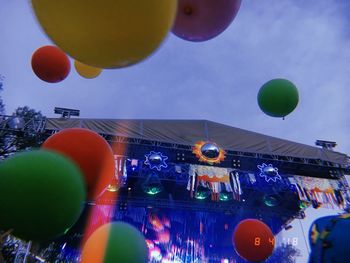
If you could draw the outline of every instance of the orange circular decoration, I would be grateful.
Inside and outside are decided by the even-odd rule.
[[[88,129],[78,128],[70,128],[61,131],[51,136],[43,143],[42,148],[59,152],[73,160],[79,167],[83,173],[88,190],[88,198],[92,199],[96,199],[101,193],[110,183],[115,175],[115,161],[113,152],[107,141],[97,133]]]
[[[266,224],[259,220],[255,219],[247,219],[240,222],[236,227],[234,231],[233,238],[233,242],[236,252],[243,258],[249,261],[256,262],[262,261],[267,259],[272,253],[274,249],[275,243],[275,239],[273,234],[270,228]]]
[[[43,46],[35,51],[32,56],[31,62],[32,68],[37,77],[44,81],[51,83],[56,83],[61,81],[65,79],[68,75],[70,71],[70,62],[66,54],[58,48],[54,46]]]
[[[199,141],[192,147],[192,153],[196,155],[196,156],[200,162],[204,162],[212,165],[215,163],[217,164],[224,160],[226,156],[225,157],[226,152],[213,142]],[[207,148],[207,152],[210,154],[206,154],[206,152],[205,148]],[[214,152],[214,154],[211,154],[210,151]]]

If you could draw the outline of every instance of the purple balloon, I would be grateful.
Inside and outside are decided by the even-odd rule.
[[[241,0],[178,0],[178,9],[176,19],[172,31],[176,36],[189,41],[198,42],[205,41],[214,38],[225,30],[231,23],[237,14],[241,4]]]

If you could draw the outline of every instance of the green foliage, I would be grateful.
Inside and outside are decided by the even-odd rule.
[[[28,150],[40,147],[44,139],[40,131],[45,118],[40,111],[37,111],[27,106],[22,107],[18,107],[15,111],[10,117],[6,117],[7,119],[6,121],[2,120],[3,126],[0,119],[0,160],[5,158],[10,155],[18,151]],[[23,124],[23,128],[15,130],[11,129],[10,125],[11,119],[15,118],[20,119]]]

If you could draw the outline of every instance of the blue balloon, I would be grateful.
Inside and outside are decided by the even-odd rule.
[[[346,263],[350,262],[350,244],[349,240],[350,232],[350,214],[345,214],[338,216],[329,216],[320,218],[314,221],[314,222],[310,228],[309,235],[309,239],[311,246],[311,252],[309,260],[310,263],[323,262],[342,263]]]

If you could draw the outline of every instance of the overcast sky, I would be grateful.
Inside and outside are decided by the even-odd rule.
[[[350,105],[350,36],[349,32],[350,18],[350,0],[244,0],[236,19],[228,29],[218,37],[208,42],[196,43],[186,42],[170,34],[162,46],[153,56],[141,63],[124,69],[106,70],[95,80],[86,80],[77,75],[73,68],[68,78],[59,84],[48,84],[38,79],[32,71],[30,64],[31,55],[39,47],[51,43],[39,27],[32,12],[28,1],[18,0],[0,0],[0,74],[5,76],[3,98],[9,115],[16,107],[27,105],[41,111],[48,117],[54,117],[53,110],[55,106],[80,109],[83,118],[206,119],[257,132],[312,145],[316,139],[332,140],[338,143],[337,150],[350,154],[350,126],[348,105]],[[266,116],[259,109],[256,96],[260,86],[272,78],[287,78],[299,88],[300,102],[296,110],[284,120]]]
[[[241,8],[235,20],[227,30],[218,37],[207,42],[197,43],[186,42],[171,34],[158,51],[148,59],[137,65],[123,69],[106,70],[95,80],[82,79],[73,69],[66,80],[58,84],[49,84],[40,80],[33,74],[30,64],[31,55],[38,47],[52,43],[42,31],[36,21],[28,1],[18,0],[0,0],[0,59],[0,74],[5,76],[3,97],[7,108],[7,113],[11,113],[16,107],[26,105],[42,111],[47,117],[54,117],[53,108],[57,106],[81,109],[81,117],[89,118],[206,119],[282,138],[313,145],[316,139],[332,140],[338,143],[337,150],[350,154],[350,142],[348,138],[350,127],[348,110],[350,82],[350,55],[349,26],[350,18],[348,14],[350,2],[346,0],[243,0]],[[262,84],[273,78],[288,78],[299,88],[300,102],[296,110],[284,120],[267,116],[262,113],[257,104],[257,93]]]

